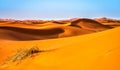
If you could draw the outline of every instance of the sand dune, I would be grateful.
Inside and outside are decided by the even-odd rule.
[[[4,23],[0,24],[0,54],[0,70],[120,70],[119,66],[120,64],[120,60],[119,62],[120,56],[119,57],[120,48],[120,44],[119,43],[120,39],[119,34],[120,36],[120,27],[112,28],[101,23],[90,19],[79,19],[75,20],[68,20],[64,22],[62,21],[56,22],[50,21],[45,23],[37,24],[30,23],[29,25],[22,22],[22,24],[18,22],[13,24],[12,23]]]
[[[77,20],[72,22],[71,26],[75,26],[86,29],[96,31],[101,31],[106,30],[111,28],[108,26],[103,25],[100,23],[96,21],[89,19],[79,19]]]
[[[65,31],[63,29],[59,28],[45,29],[43,30],[42,28],[41,30],[35,29],[19,28],[15,27],[0,27],[0,39],[8,39],[13,40],[11,39],[18,40],[33,40],[46,39],[53,38],[58,37],[56,36],[60,33],[63,33]]]
[[[120,20],[119,20],[108,18],[102,17],[104,18],[98,18],[94,19],[94,20],[99,22],[104,25],[112,27],[116,27],[120,26]]]
[[[76,20],[69,20],[69,22],[67,21],[68,22],[53,21],[31,21],[33,20],[29,21],[31,20],[27,21],[20,21],[14,20],[10,21],[5,21],[7,22],[6,24],[4,20],[4,25],[2,20],[1,22],[0,25],[0,39],[13,40],[21,40],[19,41],[26,40],[35,40],[50,39],[54,38],[67,37],[79,35],[87,34],[101,31],[106,30],[111,28],[108,26],[103,25],[96,21],[89,19],[78,19]],[[34,23],[36,22],[37,24]],[[39,24],[37,23],[39,22]]]
[[[14,64],[12,65],[5,66],[1,67],[1,69],[6,70],[19,70],[23,69],[28,70],[35,70],[33,69],[40,70],[38,69],[47,70],[57,70],[55,69],[64,70],[68,69],[71,70],[92,70],[119,70],[119,50],[120,52],[119,47],[120,46],[118,43],[120,39],[119,36],[120,28],[117,28],[113,29],[97,33],[90,34],[81,36],[78,36],[66,38],[56,39],[46,40],[26,41],[22,42],[14,41],[7,41],[7,45],[6,42],[1,43],[1,45],[7,47],[5,48],[1,47],[2,50],[1,53],[6,50],[11,49],[2,55],[4,55],[11,52],[11,54],[14,53],[16,48],[20,48],[19,47],[23,48],[27,47],[36,46],[40,48],[41,50],[45,50],[47,51],[42,53],[42,52],[35,57],[28,58],[23,60],[15,68]],[[49,52],[48,50],[54,49],[55,47],[55,50]],[[21,67],[25,65],[29,65],[24,68]],[[3,59],[8,58],[5,56],[3,56]],[[14,52],[13,51],[14,49]],[[2,58],[1,59],[2,61]]]
[[[93,31],[88,30],[80,28],[73,27],[69,26],[65,27],[64,26],[51,28],[37,29],[24,28],[14,27],[3,26],[3,28],[1,25],[0,30],[0,39],[16,40],[37,40],[46,39],[55,38],[66,37],[80,35],[91,33],[93,33]]]

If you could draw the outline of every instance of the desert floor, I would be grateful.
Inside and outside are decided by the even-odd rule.
[[[94,19],[90,19],[82,18],[80,19],[60,20],[43,21],[41,20],[26,20],[22,21],[18,20],[1,20],[0,23],[0,70],[120,70],[120,46],[119,41],[120,43],[120,23],[113,21],[108,23]]]

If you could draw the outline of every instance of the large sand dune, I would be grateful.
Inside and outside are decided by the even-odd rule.
[[[37,24],[39,23],[35,24],[31,23],[28,25],[22,22],[24,24],[18,23],[13,23],[15,24],[9,23],[3,23],[3,21],[0,25],[0,54],[0,70],[120,70],[120,60],[119,62],[120,56],[120,45],[119,43],[120,39],[119,34],[120,36],[120,27],[115,28],[111,29],[110,25],[108,26],[102,24],[102,23],[89,19],[79,19],[72,21],[68,20],[67,22],[59,21],[54,21],[56,22],[51,21],[43,23]]]

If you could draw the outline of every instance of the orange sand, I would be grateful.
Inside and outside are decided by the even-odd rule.
[[[40,28],[36,30],[38,31],[35,30],[36,26],[33,26],[31,29],[28,25],[28,28],[22,26],[16,27],[19,25],[8,26],[10,25],[3,26],[3,23],[0,27],[1,31],[0,29],[0,41],[1,39],[0,46],[0,70],[120,70],[120,46],[119,42],[120,40],[120,27],[109,29],[109,27],[106,27],[104,31],[93,33],[94,32],[92,28],[92,30],[88,30],[90,29],[88,25],[87,29],[84,28],[85,26],[82,28],[62,24],[58,25],[56,23],[55,27],[48,26],[47,28]],[[19,62],[19,64],[15,64],[14,62],[9,64],[9,63],[5,65],[2,65],[5,60],[9,57],[13,55],[18,49],[23,48],[27,48],[32,47],[35,46],[39,48],[40,50],[44,50],[46,52],[41,52],[36,55],[33,57],[24,59]],[[64,31],[58,32],[60,31],[59,29],[61,29]],[[72,37],[65,37],[66,35]],[[49,34],[46,34],[46,30],[48,30],[47,33]],[[81,35],[81,33],[84,34],[86,34],[86,35]],[[30,38],[34,36],[34,38],[32,39]],[[38,40],[41,39],[44,38],[44,40]],[[14,34],[13,38],[12,35],[10,34]],[[44,35],[49,35],[45,37],[44,36]],[[43,31],[42,33],[37,33],[40,32]],[[52,31],[55,32],[51,34]],[[14,36],[19,36],[15,38]],[[24,38],[19,38],[19,37],[23,37]],[[65,38],[60,38],[60,37],[64,37]],[[87,34],[85,33],[89,33],[91,34]],[[54,30],[58,29],[57,31]],[[51,35],[52,37],[48,36]],[[78,31],[78,32],[75,31],[79,30]],[[45,34],[43,35],[40,34]],[[53,38],[51,39],[48,38]]]

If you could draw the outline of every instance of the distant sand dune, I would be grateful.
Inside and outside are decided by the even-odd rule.
[[[77,20],[72,22],[71,25],[72,26],[80,27],[81,28],[95,31],[101,31],[106,30],[111,28],[111,27],[103,25],[100,23],[96,21],[89,19],[79,19]]]
[[[21,40],[19,41],[26,40],[35,40],[50,39],[54,38],[67,37],[73,36],[86,34],[102,31],[109,29],[111,29],[111,27],[107,26],[104,25],[98,22],[91,19],[77,19],[75,20],[68,20],[67,22],[61,21],[43,21],[45,22],[41,21],[12,21],[14,20],[10,21],[1,21],[0,24],[0,39],[11,40]],[[36,23],[38,24],[35,24]]]

